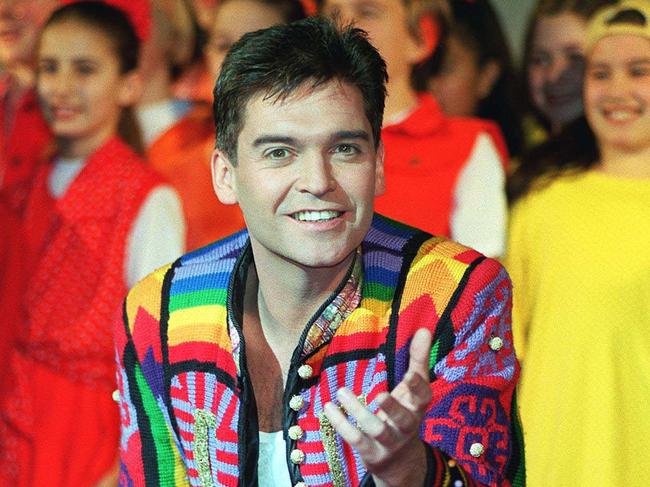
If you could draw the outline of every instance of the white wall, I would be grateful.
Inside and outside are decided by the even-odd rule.
[[[502,25],[510,42],[512,52],[515,63],[519,64],[523,52],[525,32],[530,14],[536,3],[536,0],[490,0],[501,20]]]

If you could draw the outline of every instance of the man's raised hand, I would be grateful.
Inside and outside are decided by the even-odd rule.
[[[364,464],[373,477],[377,486],[419,486],[423,484],[426,473],[426,456],[425,448],[418,435],[423,418],[432,396],[429,384],[429,361],[432,337],[429,330],[422,328],[414,334],[410,347],[409,367],[402,381],[390,393],[384,392],[377,397],[378,411],[374,414],[356,398],[350,390],[344,388],[337,390],[337,397],[342,407],[356,420],[357,426],[353,425],[339,407],[330,402],[325,405],[325,413],[332,425],[345,441],[358,451]]]

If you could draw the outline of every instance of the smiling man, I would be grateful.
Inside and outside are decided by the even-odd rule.
[[[383,190],[383,150],[380,135],[385,97],[386,65],[358,28],[339,29],[332,22],[314,18],[247,34],[228,53],[215,89],[215,120],[219,129],[212,163],[215,192],[224,204],[240,204],[248,230],[189,254],[145,279],[129,293],[116,334],[120,404],[122,414],[121,485],[264,486],[376,486],[510,485],[523,477],[521,447],[512,401],[518,372],[510,328],[510,282],[502,266],[470,249],[373,214],[373,198]]]

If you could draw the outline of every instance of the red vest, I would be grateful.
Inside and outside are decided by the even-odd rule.
[[[5,83],[0,85],[0,193],[5,200],[10,209],[20,215],[23,211],[30,188],[40,164],[46,159],[46,154],[50,149],[51,135],[37,102],[36,94],[30,90],[20,98],[10,126],[5,118],[7,112],[6,101],[8,85]]]
[[[110,325],[126,292],[125,274],[126,246],[129,233],[144,199],[159,181],[136,154],[120,140],[113,138],[88,158],[85,166],[59,200],[54,200],[46,189],[51,166],[46,167],[39,173],[28,202],[25,219],[26,234],[31,257],[29,267],[30,276],[24,304],[28,315],[26,335],[21,346],[30,357],[59,371],[73,379],[92,384],[105,383],[109,388],[114,381],[114,368]]]
[[[505,146],[495,135],[499,129],[489,122],[477,119],[445,116],[431,95],[419,94],[419,108],[402,122],[383,127],[382,138],[385,149],[385,170],[386,192],[375,199],[375,211],[438,236],[450,236],[450,219],[453,208],[455,190],[458,178],[469,159],[479,133],[487,133],[493,138],[500,153]]]

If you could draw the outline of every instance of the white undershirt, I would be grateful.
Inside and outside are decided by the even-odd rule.
[[[469,158],[459,176],[454,193],[454,200],[450,220],[451,238],[477,250],[490,257],[498,257],[504,255],[507,226],[507,202],[505,192],[505,176],[500,154],[488,133],[481,133],[477,138]]]
[[[161,266],[174,260],[184,252],[185,228],[185,222],[179,197],[175,190],[169,186],[165,185],[154,189],[147,195],[140,209],[128,236],[124,273],[126,285],[131,287],[150,272]],[[48,181],[48,188],[52,196],[56,199],[60,199],[86,163],[83,159],[56,159]]]
[[[289,475],[286,457],[286,445],[282,431],[272,432],[265,432],[259,431],[258,481],[258,487],[291,487],[291,480]]]

